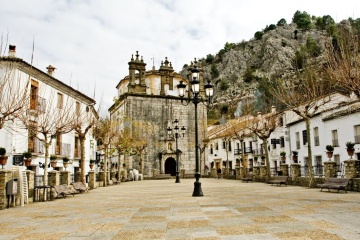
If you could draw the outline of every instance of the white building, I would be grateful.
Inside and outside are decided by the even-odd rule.
[[[48,126],[50,130],[47,138],[52,139],[49,149],[49,154],[56,154],[58,158],[56,167],[48,169],[64,170],[62,159],[65,156],[69,158],[71,163],[66,170],[70,171],[73,173],[79,171],[80,149],[79,137],[74,130],[64,134],[56,134],[56,128],[60,125],[61,119],[56,119],[60,112],[65,112],[65,108],[69,110],[67,114],[72,117],[79,117],[84,114],[91,118],[98,118],[97,114],[94,108],[95,101],[89,97],[59,80],[54,77],[55,68],[51,66],[47,67],[48,71],[44,72],[21,59],[16,57],[16,50],[15,46],[10,46],[9,56],[0,58],[0,84],[5,83],[4,79],[11,74],[12,78],[7,83],[15,91],[20,92],[26,90],[24,105],[21,111],[17,112],[19,116],[13,121],[6,121],[4,126],[0,131],[0,146],[7,150],[8,161],[4,168],[10,169],[12,165],[19,165],[23,164],[23,160],[22,153],[29,150],[33,154],[31,166],[27,168],[36,172],[37,176],[44,174],[44,163],[45,149],[43,143],[38,139],[44,139],[43,134],[35,133],[24,125],[22,120],[26,117],[26,121],[32,121],[33,126],[41,126],[45,121],[49,121],[54,127]],[[85,172],[89,171],[89,166],[88,161],[95,158],[96,147],[95,140],[89,132],[86,136],[85,147],[85,161],[87,162]],[[4,107],[5,103],[0,103],[0,107]],[[5,108],[2,108],[0,114],[3,114]],[[14,100],[10,96],[9,101]],[[72,128],[69,124],[68,129]],[[55,123],[51,122],[55,119]]]
[[[326,145],[334,145],[334,157],[330,160],[337,161],[338,175],[343,174],[343,161],[350,158],[347,153],[345,143],[350,141],[355,143],[355,153],[352,159],[360,159],[360,103],[354,98],[335,93],[327,97],[324,104],[320,105],[314,116],[310,119],[312,155],[315,176],[324,176],[323,167],[323,163],[328,160],[326,152]],[[277,114],[278,121],[277,126],[268,139],[268,145],[271,174],[276,174],[280,169],[280,152],[286,152],[286,158],[285,163],[289,165],[295,163],[292,158],[292,151],[298,152],[298,163],[301,165],[302,175],[306,174],[306,167],[308,164],[308,153],[306,135],[306,128],[305,121],[299,117],[296,113],[291,110],[287,110]],[[221,166],[225,167],[225,162],[228,157],[230,164],[229,168],[235,168],[236,159],[243,159],[243,161],[248,161],[247,166],[249,169],[258,164],[262,164],[261,157],[264,153],[264,148],[262,140],[250,135],[245,134],[243,139],[240,140],[233,136],[230,142],[230,146],[226,154],[225,144],[223,140],[225,135],[234,134],[228,131],[238,120],[230,120],[225,124],[208,127],[209,145],[209,151],[208,164],[217,169]],[[244,127],[238,131],[246,131]]]

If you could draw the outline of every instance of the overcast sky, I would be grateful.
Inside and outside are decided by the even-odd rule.
[[[137,50],[147,64],[147,70],[151,69],[154,60],[156,70],[167,56],[177,72],[194,58],[206,57],[207,54],[216,54],[228,42],[236,43],[251,39],[256,31],[264,29],[266,25],[275,24],[283,17],[289,24],[296,10],[305,11],[314,16],[330,15],[338,22],[349,17],[360,18],[360,0],[335,1],[331,0],[213,0],[119,0],[115,1],[103,0],[0,0],[0,32],[3,37],[3,47],[1,55],[3,55],[7,37],[9,44],[17,46],[17,56],[30,63],[33,41],[35,46],[33,65],[46,73],[46,67],[50,64],[56,67],[55,77],[92,97],[95,92],[98,103],[103,96],[103,108],[108,108],[116,94],[115,86],[124,76],[128,75],[128,63],[131,57]],[[8,54],[7,47],[4,55]]]

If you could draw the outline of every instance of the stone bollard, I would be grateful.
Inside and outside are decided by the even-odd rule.
[[[358,160],[345,160],[344,162],[345,174],[345,178],[356,178],[357,175],[356,162],[360,161]]]
[[[5,169],[1,169],[0,172],[0,210],[7,208],[8,201],[6,189],[6,183],[13,178],[12,175],[13,177],[12,171],[6,170]]]
[[[54,170],[49,172],[48,173],[48,184],[46,185],[53,186],[60,185],[60,179],[59,177],[60,173],[58,171]],[[44,183],[45,185],[47,184],[45,183]]]
[[[260,176],[263,180],[267,175],[267,170],[266,166],[260,166]]]
[[[34,194],[35,178],[35,172],[34,172],[30,170],[26,170],[28,185],[28,196],[29,202],[33,202],[34,198]]]
[[[283,176],[289,176],[289,166],[286,164],[280,164],[280,169],[282,173]]]
[[[236,169],[236,180],[240,180],[241,179],[240,172],[240,167],[236,167],[235,171]]]
[[[336,162],[334,161],[328,161],[324,162],[324,172],[325,178],[332,178],[336,176]]]
[[[70,173],[71,175],[70,171],[61,171],[60,174],[60,184],[63,184],[70,185],[71,181],[70,183]]]
[[[240,174],[240,179],[243,179],[247,174],[246,170],[247,172],[247,168],[243,167],[240,167],[240,171],[239,176]]]
[[[255,181],[259,181],[260,179],[260,166],[254,166],[253,169],[253,173]]]
[[[99,182],[99,187],[105,186],[105,172],[104,171],[100,171],[99,174],[99,178],[100,184]]]
[[[295,164],[291,164],[290,168],[292,180],[294,182],[297,178],[301,176],[300,164],[294,163]]]
[[[95,189],[96,187],[96,178],[95,171],[89,171],[88,174],[89,178],[88,187],[91,189]]]
[[[75,174],[74,178],[74,182],[81,182],[81,171],[77,171]]]

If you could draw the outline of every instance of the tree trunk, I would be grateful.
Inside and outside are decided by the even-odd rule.
[[[107,170],[108,172],[107,156],[108,145],[107,144],[105,145],[104,143],[104,186],[107,186],[108,185],[107,174],[108,176]]]
[[[121,165],[122,167],[121,162],[121,155],[119,150],[118,153],[118,180],[117,178],[119,184],[121,181],[121,176],[120,178],[121,174]]]
[[[84,184],[86,183],[85,174],[85,142],[86,138],[85,136],[81,136],[79,135],[80,144],[81,154],[80,158],[81,164],[80,166],[81,170],[80,177],[80,181]]]
[[[139,163],[139,173],[142,174],[143,174],[143,166],[142,151],[144,150],[140,150],[139,153],[140,160]]]
[[[308,147],[307,145],[308,153],[308,169],[309,183],[309,187],[314,187],[315,185],[313,173],[312,155],[311,143],[310,120],[307,116],[305,119],[307,134],[307,139]]]
[[[48,170],[48,164],[49,148],[51,144],[51,140],[50,138],[50,143],[47,142],[47,134],[44,134],[44,138],[43,143],[45,149],[45,153],[44,168],[44,177],[43,181],[44,185],[48,185],[48,178],[47,174]]]
[[[269,181],[271,177],[270,168],[270,164],[268,150],[267,138],[263,138],[262,141],[263,139],[264,151],[265,149],[266,164],[266,168],[267,172],[266,179],[267,177],[266,181]]]

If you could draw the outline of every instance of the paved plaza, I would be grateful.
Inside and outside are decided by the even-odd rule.
[[[249,239],[360,239],[360,192],[339,193],[324,191],[295,186],[281,187],[268,185],[264,183],[244,183],[234,180],[201,179],[204,197],[192,197],[194,179],[181,179],[181,183],[176,184],[174,179],[128,182],[117,185],[95,189],[87,193],[47,202],[38,202],[29,204],[22,207],[11,208],[0,211],[0,239],[142,239],[222,239],[226,240]]]

